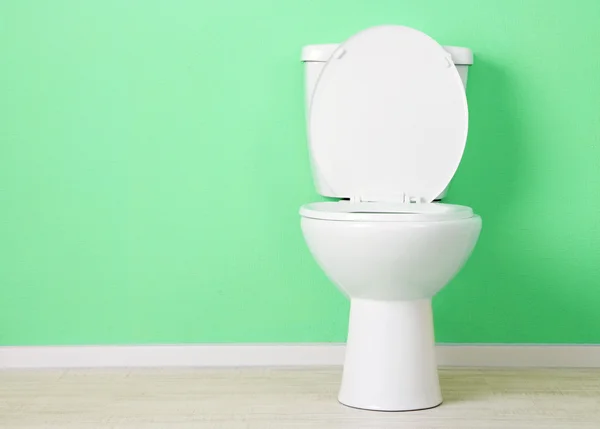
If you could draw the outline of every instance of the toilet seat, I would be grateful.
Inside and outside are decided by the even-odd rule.
[[[339,202],[322,202],[306,204],[300,208],[300,215],[304,217],[323,220],[340,221],[371,222],[434,222],[465,219],[473,217],[473,212],[470,207],[457,205],[436,203],[420,204],[403,203],[357,202],[341,201]]]
[[[468,122],[468,110],[463,84],[450,55],[435,41],[423,33],[404,26],[379,26],[360,32],[341,44],[326,64],[317,81],[309,110],[309,130],[312,157],[322,179],[332,191],[329,197],[348,198],[354,201],[392,201],[429,203],[442,193],[452,178],[461,160],[466,141]]]

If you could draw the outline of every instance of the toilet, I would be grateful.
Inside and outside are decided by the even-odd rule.
[[[461,161],[467,138],[468,110],[465,89],[468,68],[472,63],[472,54],[468,48],[443,47],[424,33],[407,27],[391,25],[370,28],[356,34],[340,44],[306,46],[302,52],[305,76],[309,152],[314,180],[318,193],[338,201],[309,203],[300,208],[302,231],[309,250],[326,275],[350,300],[349,328],[339,402],[350,407],[383,411],[406,411],[433,408],[442,402],[437,370],[431,300],[459,271],[472,253],[481,231],[481,219],[470,207],[440,203]]]

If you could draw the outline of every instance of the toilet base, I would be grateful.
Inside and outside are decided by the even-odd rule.
[[[419,410],[436,407],[441,404],[442,400],[437,371],[434,342],[433,319],[430,299],[407,301],[380,301],[360,299],[352,299],[351,306],[348,337],[341,389],[339,395],[339,402],[350,407],[378,411],[404,411]]]

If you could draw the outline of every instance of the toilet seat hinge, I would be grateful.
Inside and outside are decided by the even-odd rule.
[[[368,198],[363,196],[357,195],[350,197],[350,202],[354,203],[367,202],[392,202],[410,204],[418,204],[423,202],[423,198],[419,197],[414,197],[409,195],[405,193],[402,193],[392,197],[379,198],[371,197]]]
[[[423,202],[423,199],[419,197],[413,197],[406,194],[404,194],[404,201],[402,202],[407,203],[418,204]]]

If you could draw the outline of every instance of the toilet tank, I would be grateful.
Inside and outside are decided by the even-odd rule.
[[[305,46],[302,50],[302,55],[301,59],[304,64],[305,72],[305,103],[307,111],[307,126],[309,117],[308,110],[310,107],[314,90],[321,72],[329,59],[339,44],[322,44],[318,45],[311,45]],[[471,50],[464,47],[442,46],[450,54],[460,76],[464,87],[466,89],[468,69],[473,63],[473,55]],[[325,196],[334,197],[335,194],[323,179],[321,174],[313,161],[311,155],[311,164],[315,185],[319,194]],[[448,187],[436,198],[439,200],[445,197]],[[309,134],[306,135],[310,138]]]

